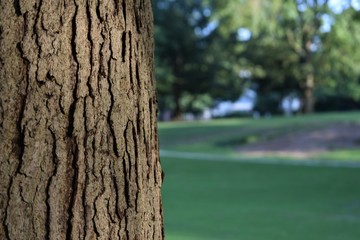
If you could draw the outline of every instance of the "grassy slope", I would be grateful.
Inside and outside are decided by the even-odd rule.
[[[266,240],[289,239],[293,240],[344,239],[348,240],[357,239],[360,234],[360,169],[291,166],[251,164],[232,162],[209,162],[203,161],[162,158],[162,163],[166,174],[163,188],[166,240],[223,239]],[[269,128],[278,128],[278,133],[282,132],[286,127],[299,129],[335,121],[358,121],[360,114],[335,114],[294,118],[289,121],[285,118],[257,121],[232,119],[208,122],[160,124],[161,148],[199,151],[231,153],[231,147],[227,151],[218,141],[233,141],[230,139],[238,139],[241,134],[252,134],[251,130],[264,131]]]
[[[324,127],[329,124],[337,123],[352,122],[360,123],[360,112],[351,112],[349,113],[342,113],[320,114],[305,116],[300,116],[288,118],[284,117],[278,117],[270,119],[262,119],[258,120],[248,119],[230,119],[209,121],[168,123],[159,123],[160,145],[162,149],[183,151],[220,153],[228,155],[240,155],[233,149],[241,144],[252,142],[261,141],[267,138],[272,138],[282,134]],[[339,160],[359,160],[360,150],[342,150],[319,156],[320,159]]]

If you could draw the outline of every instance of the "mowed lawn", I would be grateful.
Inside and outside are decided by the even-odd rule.
[[[171,240],[233,239],[260,240],[284,239],[289,240],[336,240],[358,240],[360,236],[360,168],[310,166],[296,166],[280,164],[265,164],[237,162],[219,158],[214,161],[162,157],[161,160],[165,175],[163,186],[163,199],[166,239]],[[276,128],[279,134],[295,127],[305,129],[327,122],[348,121],[359,121],[360,113],[350,113],[348,114],[329,114],[289,119],[281,118],[259,121],[240,119],[221,120],[210,122],[180,123],[171,123],[159,124],[161,149],[202,152],[228,155],[232,153],[232,143],[246,134],[252,134],[250,130],[263,131],[267,128]],[[352,156],[350,150],[345,156]],[[353,156],[348,159],[357,159]]]

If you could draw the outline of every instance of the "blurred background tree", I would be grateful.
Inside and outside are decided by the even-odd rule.
[[[257,93],[257,103],[255,109],[261,112],[279,113],[281,102],[286,96],[295,96],[302,101],[302,112],[307,113],[324,110],[345,110],[358,108],[360,96],[359,79],[360,73],[357,65],[360,55],[357,46],[360,40],[359,27],[359,1],[341,1],[336,4],[331,0],[234,0],[230,1],[210,0],[155,0],[154,4],[156,48],[155,53],[157,66],[156,71],[158,86],[160,113],[171,112],[172,118],[179,118],[183,112],[199,113],[219,100],[229,99],[233,100],[241,95],[243,88],[253,88]],[[333,104],[338,101],[342,103]]]
[[[218,29],[219,21],[213,18],[214,10],[224,4],[218,1],[185,0],[183,1],[161,0],[154,0],[155,27],[156,45],[155,51],[156,63],[156,73],[158,89],[160,114],[171,111],[171,118],[178,118],[185,112],[192,112],[197,113],[212,105],[214,98],[227,98],[231,99],[239,96],[242,88],[242,84],[235,68],[237,64],[233,64],[236,60],[227,47],[230,39],[219,34]]]

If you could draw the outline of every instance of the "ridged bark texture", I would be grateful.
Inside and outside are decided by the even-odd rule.
[[[160,189],[162,181],[159,159],[156,120],[156,101],[153,74],[153,24],[150,0],[19,0],[0,1],[0,170],[1,175],[0,188],[0,239],[147,239],[164,239]]]

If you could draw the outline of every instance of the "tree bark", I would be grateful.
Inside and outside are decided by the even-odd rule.
[[[156,120],[156,100],[153,73],[153,24],[150,0],[60,0],[56,1],[30,0],[0,1],[0,171],[1,175],[0,192],[0,239],[164,239],[160,190],[162,181],[159,159]]]

